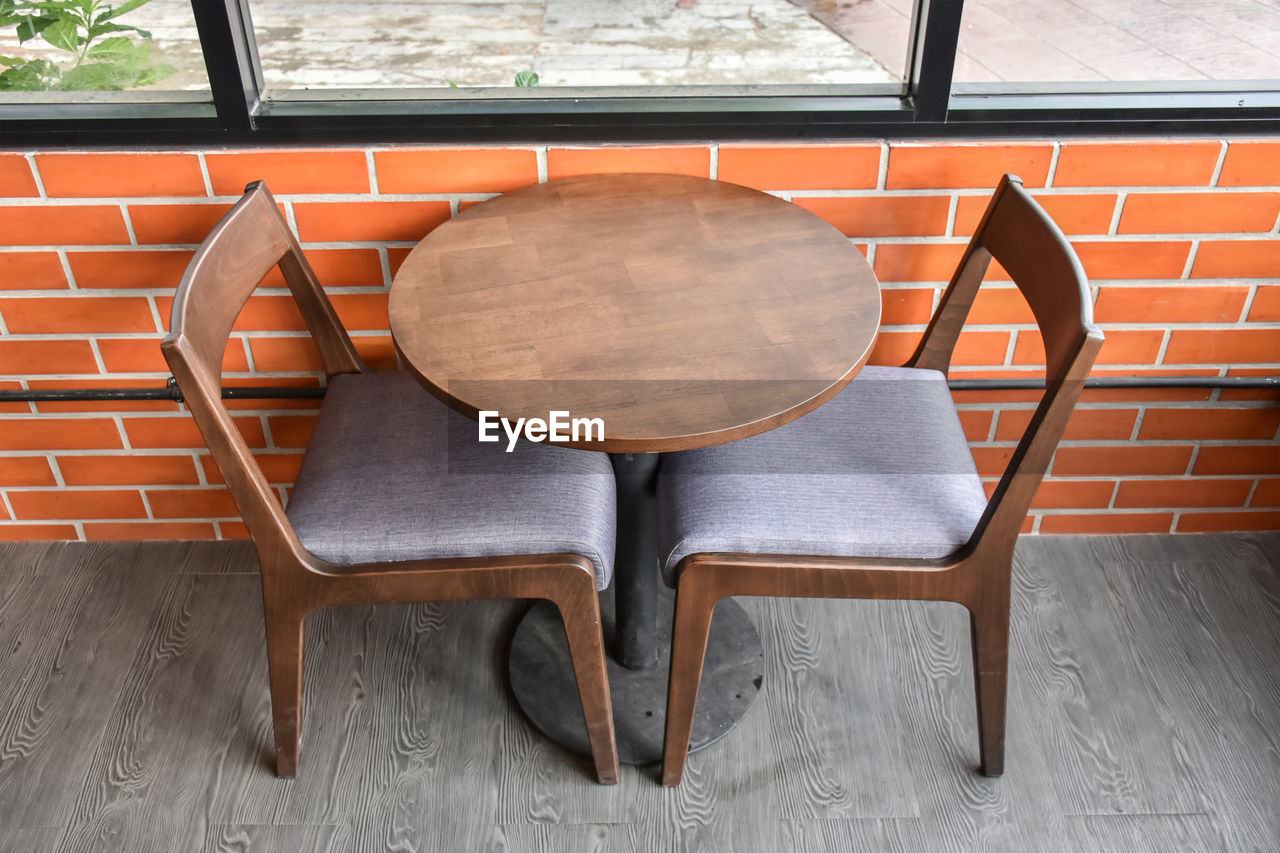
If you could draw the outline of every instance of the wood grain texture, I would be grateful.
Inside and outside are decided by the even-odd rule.
[[[240,309],[268,271],[278,265],[319,352],[327,378],[365,371],[364,365],[288,225],[264,184],[255,181],[209,235],[194,256],[175,294],[169,333],[160,348],[253,540],[261,577],[276,774],[287,779],[298,775],[303,694],[306,614],[332,606],[496,598],[544,598],[554,602],[563,619],[598,782],[617,783],[618,763],[593,566],[585,555],[564,553],[482,557],[458,555],[430,558],[411,552],[381,562],[333,565],[307,551],[276,495],[221,399],[221,358]],[[411,487],[383,490],[382,501],[416,507],[422,497]]]
[[[614,452],[668,451],[719,443],[763,432],[814,409],[845,385],[865,362],[879,326],[879,288],[866,260],[840,232],[810,212],[763,193],[735,185],[674,174],[585,175],[531,186],[473,206],[427,235],[399,268],[391,290],[389,310],[392,335],[407,365],[433,393],[468,416],[492,409],[507,417],[545,417],[553,409],[605,420],[605,442],[566,441],[571,446]]]
[[[1019,178],[1003,176],[919,345],[906,367],[947,372],[955,346],[991,260],[1006,264],[1020,292],[1030,301],[1048,350],[1046,389],[968,541],[950,553],[927,559],[868,555],[901,553],[892,538],[860,553],[836,549],[820,555],[778,553],[775,541],[745,539],[736,553],[691,553],[673,569],[677,593],[665,727],[663,783],[680,785],[703,669],[711,608],[723,597],[736,595],[956,602],[969,610],[971,663],[974,677],[981,773],[992,777],[1003,774],[1006,728],[1011,568],[1016,543],[1028,511],[1103,342],[1102,332],[1093,322],[1089,286],[1076,255],[1059,228],[1023,189]],[[914,449],[904,442],[888,443],[879,452],[892,455],[910,454]],[[816,487],[809,497],[815,507],[839,498]],[[815,447],[831,437],[818,432],[809,437]],[[956,416],[948,399],[938,417]],[[702,517],[698,524],[715,529],[716,518]],[[736,519],[722,519],[731,528]]]
[[[177,850],[488,851],[1025,850],[1272,850],[1280,848],[1277,656],[1280,652],[1279,535],[1022,538],[1014,565],[1010,683],[1009,770],[1001,780],[979,777],[964,611],[946,603],[742,599],[762,635],[767,663],[765,696],[727,738],[691,756],[683,786],[663,789],[654,768],[624,767],[618,787],[603,788],[582,774],[583,762],[544,742],[512,706],[503,689],[504,652],[521,605],[494,601],[330,608],[310,616],[304,709],[310,770],[294,781],[270,772],[272,742],[258,578],[229,570],[253,560],[246,543],[38,543],[0,546],[0,586],[0,705],[43,708],[40,724],[84,747],[85,761],[67,760],[67,748],[48,736],[23,741],[32,715],[0,715],[0,851],[172,851]],[[88,625],[132,624],[134,633],[103,634],[93,659],[82,656]],[[118,690],[89,691],[102,683],[99,665],[118,678]],[[65,660],[51,689],[40,661]],[[100,728],[82,733],[66,721],[102,719]],[[38,803],[18,790],[50,791]]]

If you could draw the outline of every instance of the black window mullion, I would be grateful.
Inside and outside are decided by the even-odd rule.
[[[247,0],[192,0],[192,7],[201,43],[213,99],[219,120],[224,130],[234,134],[252,132],[264,85]]]
[[[919,0],[915,13],[914,39],[908,69],[909,74],[908,89],[919,122],[940,122],[946,120],[964,0]]]

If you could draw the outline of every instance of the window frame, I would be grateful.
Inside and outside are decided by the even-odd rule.
[[[964,0],[918,0],[912,20],[906,79],[902,86],[798,87],[762,93],[758,86],[698,88],[679,96],[625,92],[601,96],[550,89],[517,96],[449,97],[444,94],[389,96],[384,91],[338,90],[275,98],[265,86],[247,0],[191,0],[209,77],[212,102],[139,97],[116,103],[12,103],[0,105],[1,147],[348,144],[387,142],[683,142],[722,138],[770,140],[1120,135],[1280,134],[1280,80],[1165,84],[1124,83],[1097,85],[1088,94],[1052,84],[952,84]]]

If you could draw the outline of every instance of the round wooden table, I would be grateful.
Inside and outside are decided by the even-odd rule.
[[[512,422],[521,417],[547,420],[552,411],[604,422],[603,440],[569,436],[563,445],[612,453],[618,484],[615,633],[610,674],[620,756],[631,763],[657,761],[661,753],[667,670],[657,660],[669,643],[669,595],[659,602],[654,487],[659,453],[707,446],[755,435],[796,419],[834,396],[864,365],[881,318],[878,283],[864,257],[839,231],[808,211],[756,190],[699,178],[649,173],[576,177],[530,186],[475,205],[434,230],[419,243],[394,276],[389,309],[392,335],[404,362],[430,392],[466,415],[493,410]],[[555,609],[534,607],[514,638],[510,669],[518,702],[540,729],[570,747],[587,752],[574,682]],[[695,747],[704,746],[732,727],[758,692],[764,670],[758,637],[746,614],[727,600],[716,611],[694,734]],[[657,624],[660,604],[668,618]]]

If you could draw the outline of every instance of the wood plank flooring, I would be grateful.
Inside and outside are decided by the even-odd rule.
[[[0,543],[0,851],[439,851],[1120,850],[1278,850],[1280,830],[1280,534],[1023,538],[1016,561],[1006,776],[979,777],[966,617],[958,606],[914,603],[744,599],[762,634],[768,666],[762,697],[735,733],[691,759],[682,788],[662,789],[653,768],[626,768],[617,787],[594,785],[587,764],[542,739],[512,705],[501,673],[520,603],[478,602],[333,609],[309,617],[300,776],[295,782],[274,778],[257,564],[247,543]]]

